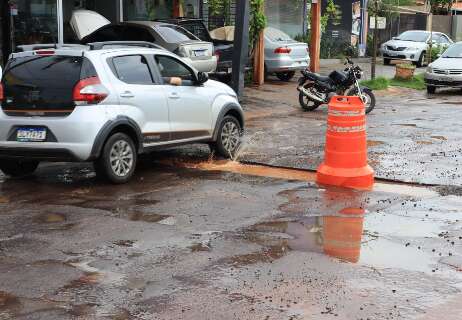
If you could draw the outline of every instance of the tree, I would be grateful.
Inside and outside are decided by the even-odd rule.
[[[455,0],[427,0],[427,2],[430,8],[431,13],[434,14],[449,14],[455,2]]]

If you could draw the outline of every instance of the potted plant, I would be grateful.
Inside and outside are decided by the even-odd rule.
[[[416,67],[412,64],[406,63],[396,64],[396,69],[395,78],[401,80],[410,80],[413,78]]]

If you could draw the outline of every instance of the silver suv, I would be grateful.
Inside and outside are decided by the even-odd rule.
[[[94,43],[87,46],[64,46],[52,48],[42,45],[31,50],[12,54],[5,68],[0,86],[0,168],[6,175],[15,176],[33,173],[41,161],[94,161],[96,172],[114,183],[125,183],[131,178],[135,170],[138,155],[162,147],[198,142],[207,143],[221,156],[230,157],[238,149],[244,126],[243,111],[233,90],[224,84],[208,79],[206,73],[198,72],[178,56],[149,43],[113,42],[109,43]]]

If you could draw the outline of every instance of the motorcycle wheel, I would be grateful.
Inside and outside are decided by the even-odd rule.
[[[362,97],[361,97],[365,105],[365,110],[366,114],[368,114],[375,108],[376,100],[375,96],[371,89],[363,87],[361,87]],[[357,90],[356,88],[352,88],[345,94],[348,96],[357,96],[358,94]]]
[[[301,106],[304,111],[312,111],[318,108],[321,104],[317,102],[311,100],[307,97],[301,92],[299,94],[299,102]]]

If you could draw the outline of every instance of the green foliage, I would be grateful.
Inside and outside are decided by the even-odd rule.
[[[408,80],[392,79],[390,81],[390,86],[402,87],[409,88],[417,90],[424,90],[427,88],[426,87],[424,79],[424,74],[417,74],[419,75],[415,75],[412,79]]]
[[[439,58],[440,55],[445,51],[445,47],[441,45],[432,45],[431,50],[431,60],[432,62]]]
[[[259,37],[260,32],[264,30],[267,24],[267,19],[263,12],[264,12],[264,0],[250,0],[250,9],[251,19],[249,24],[250,29],[249,40],[252,47],[254,46]]]
[[[373,90],[384,90],[388,88],[390,84],[390,80],[384,77],[378,77],[373,80],[364,80],[360,82],[360,84],[369,88]]]
[[[224,17],[225,21],[225,25],[230,25],[231,23],[231,19],[230,4],[231,0],[208,0],[208,3],[209,15],[214,16],[218,16],[222,15]]]
[[[382,77],[378,77],[373,80],[365,80],[360,82],[361,85],[366,86],[373,90],[386,90],[389,86],[402,87],[409,88],[417,90],[425,90],[426,86],[424,80],[424,74],[418,74],[409,80],[405,80],[389,79]]]
[[[434,14],[446,14],[450,12],[453,6],[456,1],[454,0],[428,0],[430,5],[431,11]]]
[[[414,70],[416,69],[415,65],[408,63],[399,63],[401,64],[397,64],[396,66],[403,69],[410,69]]]

